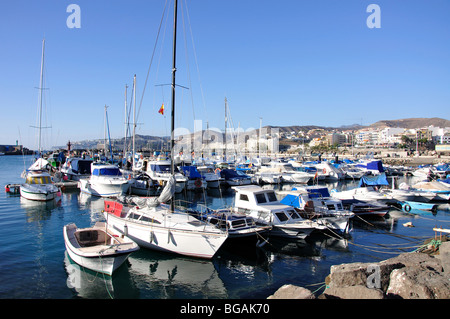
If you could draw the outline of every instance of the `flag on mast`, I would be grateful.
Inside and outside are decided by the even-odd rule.
[[[164,105],[163,103],[158,112],[159,113],[163,115],[164,115]]]

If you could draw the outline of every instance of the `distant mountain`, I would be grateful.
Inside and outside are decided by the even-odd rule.
[[[356,130],[367,127],[375,128],[392,127],[398,127],[410,129],[425,127],[432,125],[436,127],[450,127],[450,121],[442,118],[405,118],[407,119],[389,120],[385,120],[379,121],[368,126],[362,126],[358,124],[346,125],[338,127],[327,127],[312,125],[305,125],[301,126],[297,125],[287,126],[276,126],[268,125],[263,127],[269,134],[272,129],[278,129],[280,133],[287,133],[303,131],[306,132],[314,129],[328,131],[335,131]],[[136,149],[138,150],[142,148],[161,149],[163,143],[166,143],[166,147],[170,141],[170,137],[165,137],[141,135],[136,135]],[[103,148],[104,139],[95,139],[93,140],[87,140],[79,142],[72,142],[72,149],[88,149]],[[115,149],[123,149],[124,138],[112,140],[112,142]],[[66,145],[62,147],[53,147],[57,149],[65,149]],[[127,144],[131,143],[131,139],[128,139]]]
[[[397,127],[411,129],[424,127],[432,125],[436,127],[450,127],[450,121],[445,119],[439,118],[406,118],[408,119],[389,120],[385,120],[379,121],[369,126],[372,127]]]

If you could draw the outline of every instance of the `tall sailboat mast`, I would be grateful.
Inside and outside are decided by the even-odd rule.
[[[177,23],[177,0],[174,0],[174,10],[173,33],[173,56],[172,79],[172,96],[171,101],[172,99],[171,112],[171,175],[174,176],[174,143],[175,115],[175,88],[176,58],[176,45]],[[171,211],[174,212],[174,201],[172,198],[171,203]]]
[[[39,120],[38,147],[38,154],[40,158],[42,154],[41,138],[42,122],[42,98],[43,92],[42,94],[43,88],[43,80],[44,62],[45,42],[45,37],[42,42],[42,51],[41,62],[40,79],[40,83],[39,88],[40,92],[39,97]]]
[[[136,74],[134,75],[133,84],[133,105],[134,103],[133,112],[133,137],[132,156],[132,170],[133,170],[135,166],[134,161],[135,163],[135,139],[136,121]]]

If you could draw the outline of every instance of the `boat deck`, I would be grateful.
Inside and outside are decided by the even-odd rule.
[[[62,182],[54,182],[53,184],[58,187],[61,188],[61,191],[77,189],[77,186],[78,182],[76,181],[66,181]],[[6,185],[5,186],[5,191],[8,193],[15,194],[19,194],[20,192],[20,188],[21,184],[8,184]]]

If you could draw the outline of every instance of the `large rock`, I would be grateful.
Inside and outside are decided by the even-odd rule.
[[[440,246],[439,247],[439,254],[435,256],[436,258],[440,260],[444,271],[444,276],[448,278],[450,278],[450,241],[446,241],[448,242],[442,242]]]
[[[310,290],[309,290],[305,288],[293,285],[284,285],[278,289],[275,293],[267,298],[268,299],[315,299],[315,297]]]
[[[328,299],[332,299],[336,298],[343,299],[383,299],[384,297],[383,291],[379,290],[381,289],[368,288],[362,285],[354,285],[356,286],[351,286],[335,288],[327,288],[323,293],[323,298]]]
[[[391,273],[389,286],[386,292],[387,296],[392,298],[415,299],[450,299],[450,281],[444,278],[441,273],[430,269],[419,267],[404,267],[406,268],[396,269]]]
[[[450,245],[445,245],[443,250],[441,245],[441,254],[439,259],[424,253],[405,253],[389,259],[376,263],[358,263],[344,264],[331,266],[330,270],[330,274],[327,278],[327,287],[320,298],[368,299],[390,298],[425,299],[450,299],[450,278],[449,274],[450,258]]]

